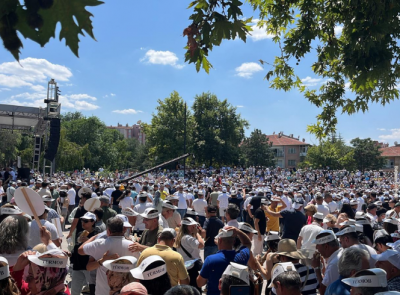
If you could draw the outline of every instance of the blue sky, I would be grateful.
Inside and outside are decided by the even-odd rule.
[[[21,66],[16,63],[11,55],[3,49],[0,58],[0,103],[36,106],[43,105],[48,79],[55,78],[62,91],[62,112],[79,110],[87,116],[96,115],[108,125],[133,124],[138,121],[149,122],[159,99],[163,99],[175,90],[191,105],[195,95],[210,91],[238,108],[238,112],[251,123],[247,135],[256,127],[267,134],[280,131],[304,138],[311,144],[317,143],[314,137],[306,132],[307,125],[315,122],[318,109],[311,104],[297,91],[286,92],[270,89],[267,81],[263,79],[269,68],[259,66],[258,59],[271,62],[278,51],[277,46],[264,31],[256,28],[247,43],[237,40],[224,42],[210,53],[210,60],[214,67],[209,74],[196,72],[195,67],[184,63],[186,39],[182,35],[183,29],[190,23],[188,18],[192,11],[185,9],[191,1],[147,1],[109,0],[103,5],[89,9],[94,15],[93,21],[94,31],[97,41],[81,36],[79,59],[65,46],[65,41],[59,42],[57,37],[44,47],[25,39],[21,57]],[[368,113],[349,116],[339,115],[338,130],[346,141],[359,137],[388,142],[400,141],[400,127],[397,118],[400,102],[396,101],[386,107],[371,105]],[[318,87],[323,81],[314,76],[310,68],[314,56],[310,56],[295,69],[300,76],[310,87]],[[246,5],[243,12],[245,17],[258,16]]]

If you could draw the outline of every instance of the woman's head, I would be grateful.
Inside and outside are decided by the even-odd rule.
[[[11,254],[18,250],[25,250],[28,245],[28,239],[29,227],[28,223],[24,217],[20,215],[13,215],[9,216],[0,223],[0,253],[4,253]]]
[[[309,205],[308,205],[304,208],[305,212],[306,215],[309,216],[313,216],[317,211],[316,206],[311,204]]]
[[[88,212],[85,215],[80,218],[83,230],[89,230],[95,227],[96,220],[96,216],[94,213]]]
[[[183,236],[188,235],[194,235],[197,231],[197,224],[193,219],[189,217],[185,217],[182,221],[182,224],[180,229],[177,235],[176,240],[176,247],[179,248],[180,246],[181,240]]]
[[[29,255],[28,258],[30,262],[29,265],[29,272],[25,282],[27,282],[32,295],[38,294],[42,292],[52,290],[56,294],[64,291],[65,287],[64,282],[66,277],[68,273],[68,269],[66,266],[68,258],[67,258],[66,254],[59,249],[54,249],[56,250],[51,250],[44,253],[39,256],[33,255]],[[46,267],[49,265],[58,265],[61,267]]]
[[[0,277],[0,295],[18,295],[21,293],[20,292],[14,280],[10,275],[8,261],[7,263],[5,258],[0,259],[0,270],[1,268]]]

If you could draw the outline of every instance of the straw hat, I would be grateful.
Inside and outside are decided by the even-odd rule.
[[[296,243],[294,240],[290,239],[282,239],[278,244],[278,249],[276,253],[276,255],[280,255],[290,257],[296,259],[303,259],[305,258],[303,254],[297,249]]]

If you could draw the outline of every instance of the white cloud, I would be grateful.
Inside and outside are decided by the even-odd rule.
[[[47,96],[45,92],[32,92],[34,93],[29,92],[26,92],[22,93],[14,95],[11,96],[10,99],[14,99],[31,100],[37,100],[41,99],[43,102],[45,98],[46,100],[46,96]]]
[[[266,39],[271,39],[275,36],[272,34],[268,34],[266,30],[266,25],[262,25],[260,28],[257,24],[259,21],[259,19],[254,19],[252,22],[252,26],[251,24],[252,31],[248,33],[248,37],[252,39],[254,41],[258,41]]]
[[[11,76],[5,75],[0,73],[0,85],[12,88],[28,86],[32,86],[32,83],[29,83],[17,76]]]
[[[40,85],[32,85],[31,88],[33,91],[38,92],[45,92],[46,90],[46,88],[44,86]]]
[[[341,25],[337,25],[339,26],[335,26],[334,31],[335,35],[338,37],[342,34],[343,26]]]
[[[139,110],[129,109],[126,109],[122,110],[116,110],[112,111],[113,113],[126,114],[136,114],[141,113],[143,112]]]
[[[386,131],[386,129],[384,128],[377,128],[377,130],[382,131]]]
[[[182,64],[178,64],[179,59],[176,55],[175,53],[168,51],[156,51],[151,49],[146,52],[145,56],[140,60],[143,62],[152,63],[150,64],[169,65],[177,69],[181,69],[185,66]]]
[[[66,95],[67,98],[73,100],[90,100],[95,101],[98,99],[95,97],[91,96],[87,94],[74,94],[70,95]]]
[[[2,76],[0,78],[4,83],[4,76],[7,76],[11,85],[4,85],[10,87],[14,87],[29,86],[33,83],[46,82],[51,78],[53,78],[57,81],[68,81],[72,77],[72,73],[67,67],[60,65],[52,63],[44,59],[28,58],[20,60],[20,63],[16,62],[8,62],[0,64],[0,73]],[[17,84],[16,81],[21,81]]]
[[[322,79],[314,78],[312,78],[308,76],[306,78],[302,79],[301,80],[304,85],[309,87],[311,86],[315,86],[319,84],[320,82],[321,84]]]
[[[77,110],[87,111],[91,110],[95,110],[99,108],[99,106],[89,103],[85,101],[76,101],[74,107]]]
[[[44,100],[42,99],[35,100],[30,102],[26,102],[11,98],[11,99],[2,100],[1,103],[6,104],[22,106],[37,107],[45,107]]]
[[[113,97],[115,97],[117,95],[113,93],[109,94]]]
[[[248,63],[244,63],[240,66],[235,69],[236,73],[237,76],[245,78],[251,78],[254,73],[258,72],[263,70],[263,68],[258,64],[254,62],[250,62]]]
[[[400,140],[400,128],[396,129],[390,129],[391,133],[392,134],[383,135],[379,135],[379,139],[384,140]]]
[[[235,107],[240,108],[244,108],[244,106],[242,105],[238,105]]]

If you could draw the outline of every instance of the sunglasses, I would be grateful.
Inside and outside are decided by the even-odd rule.
[[[83,219],[81,220],[83,223],[94,222],[92,220]]]

